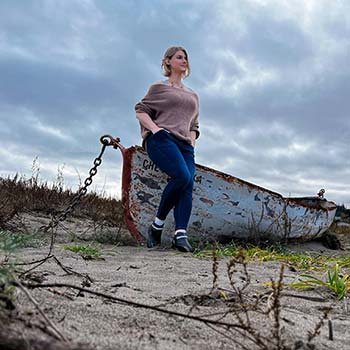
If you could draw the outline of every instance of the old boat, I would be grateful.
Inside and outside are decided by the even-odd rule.
[[[195,185],[193,196],[193,208],[188,230],[191,237],[199,241],[210,241],[227,242],[233,239],[269,239],[308,240],[320,237],[331,225],[335,216],[336,204],[323,198],[323,190],[316,196],[309,197],[287,198],[277,193],[235,177],[196,163]],[[122,181],[122,199],[125,221],[130,232],[136,240],[143,241],[147,235],[147,230],[155,215],[159,202],[162,190],[167,182],[167,176],[158,169],[141,147],[137,146],[126,148],[121,144],[119,139],[112,139],[113,148],[119,148],[123,158]],[[174,225],[173,216],[169,214],[165,227],[163,236],[165,241],[170,239]]]

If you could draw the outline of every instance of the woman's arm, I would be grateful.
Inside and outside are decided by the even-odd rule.
[[[160,130],[163,129],[156,125],[147,113],[137,112],[136,115],[136,117],[142,125],[144,127],[152,132],[152,134],[154,134]]]

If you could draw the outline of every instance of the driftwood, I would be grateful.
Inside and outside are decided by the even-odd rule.
[[[64,335],[59,331],[57,326],[47,317],[37,302],[29,292],[23,285],[22,283],[17,280],[16,280],[12,283],[16,286],[24,293],[29,300],[35,307],[38,311],[39,313],[45,321],[48,326],[53,330],[53,336],[54,336],[59,340],[61,340],[65,342],[69,342],[68,341]]]
[[[72,284],[60,283],[51,283],[39,284],[23,283],[24,286],[29,289],[46,288],[70,288],[75,289],[81,292],[84,292],[101,297],[130,306],[147,309],[163,313],[170,315],[189,319],[202,322],[208,324],[223,326],[229,328],[233,328],[244,329],[244,327],[237,323],[232,323],[204,318],[198,316],[182,313],[175,311],[164,309],[159,307],[141,303],[113,296],[103,293],[91,290],[78,286]]]

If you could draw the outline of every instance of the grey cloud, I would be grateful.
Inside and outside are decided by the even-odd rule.
[[[330,194],[341,201],[350,203],[350,194],[346,188],[350,169],[347,142],[349,135],[348,111],[349,79],[349,25],[346,14],[350,8],[345,2],[329,3],[325,1],[318,1],[311,12],[301,19],[281,3],[272,1],[263,6],[254,1],[178,1],[56,1],[50,2],[30,1],[22,2],[2,1],[0,5],[0,123],[1,149],[13,143],[21,146],[27,159],[35,155],[50,163],[77,165],[82,172],[100,146],[97,138],[106,132],[120,137],[126,146],[140,142],[139,127],[134,114],[134,105],[145,93],[150,83],[160,78],[160,63],[163,52],[170,44],[183,44],[189,51],[192,73],[187,83],[199,93],[202,131],[198,145],[197,160],[248,180],[271,186],[276,192],[306,194],[310,189],[306,182],[314,179],[331,184]],[[120,173],[120,159],[108,151],[105,162],[114,174]],[[287,151],[292,143],[312,145],[305,151]],[[9,158],[0,171],[14,169],[14,162]],[[215,89],[210,86],[221,76],[223,84]],[[53,134],[56,129],[65,137]],[[244,130],[249,130],[249,135],[244,137]],[[255,77],[261,73],[261,81]]]
[[[73,122],[70,117],[62,119],[62,114],[68,116],[78,107],[89,105],[94,105],[94,101],[100,101],[101,105],[106,103],[110,105],[113,95],[117,95],[117,88],[113,83],[102,79],[65,68],[60,67],[48,66],[42,63],[35,63],[12,59],[10,60],[0,60],[0,71],[1,77],[0,86],[1,92],[0,99],[4,102],[15,105],[19,103],[23,106],[29,108],[58,125]]]

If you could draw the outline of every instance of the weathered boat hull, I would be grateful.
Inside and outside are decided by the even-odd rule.
[[[188,230],[191,237],[201,241],[213,241],[226,242],[234,238],[245,239],[273,239],[308,240],[321,236],[329,227],[333,221],[336,209],[336,204],[318,197],[285,198],[279,194],[240,179],[200,165],[196,165],[195,183],[193,195],[193,208]],[[122,148],[123,162],[122,198],[126,223],[130,232],[137,240],[142,241],[147,235],[147,230],[155,215],[160,199],[162,191],[167,182],[167,176],[158,169],[141,147],[135,146],[128,148]],[[170,239],[174,228],[173,215],[168,216],[163,235],[165,239]]]

